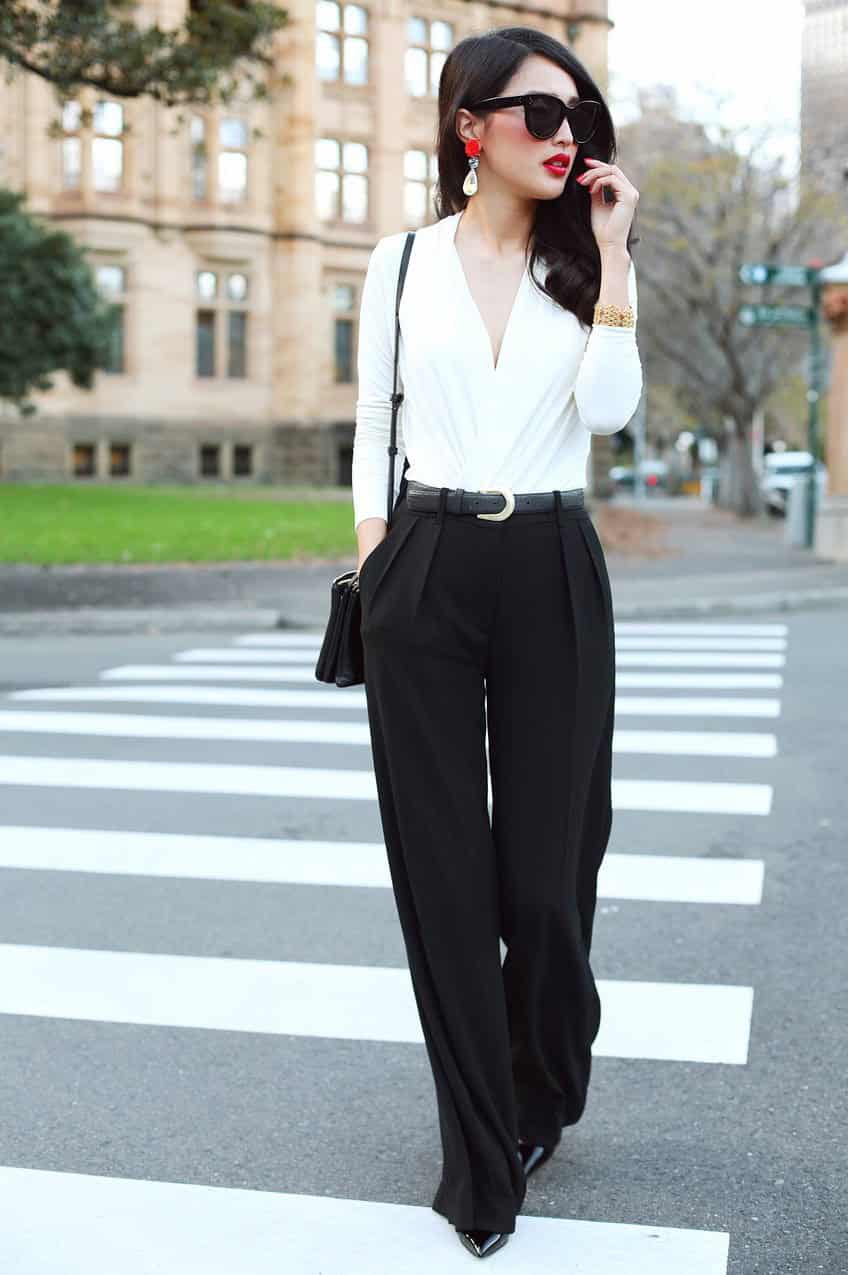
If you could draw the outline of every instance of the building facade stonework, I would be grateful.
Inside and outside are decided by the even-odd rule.
[[[451,47],[468,34],[515,22],[540,27],[568,43],[605,89],[608,33],[607,0],[559,0],[551,5],[510,7],[453,0],[382,0],[364,4],[330,0],[295,0],[285,5],[290,20],[275,41],[275,65],[282,82],[267,101],[248,99],[223,106],[166,108],[149,99],[116,99],[87,88],[62,109],[50,84],[27,72],[0,81],[0,185],[25,192],[28,210],[65,229],[86,246],[101,290],[122,312],[108,371],[99,372],[93,391],[78,390],[60,373],[51,390],[33,397],[38,413],[27,419],[0,405],[0,481],[251,482],[349,486],[355,416],[357,332],[361,288],[370,251],[381,236],[433,222],[438,74]],[[162,23],[183,21],[188,0],[160,0],[139,5]]]

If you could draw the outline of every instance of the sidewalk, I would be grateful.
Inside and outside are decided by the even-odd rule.
[[[696,499],[656,497],[637,507],[630,501],[597,502],[591,513],[605,547],[617,619],[719,616],[848,604],[848,564],[815,558],[812,551],[786,546],[783,520],[758,519],[752,524]],[[308,563],[237,563],[202,565],[29,567],[0,565],[0,635],[36,635],[48,631],[129,633],[284,628],[323,629],[329,612],[329,585],[333,576],[356,565],[354,554],[342,559],[312,560]],[[631,549],[625,548],[634,510],[651,515],[654,534]]]
[[[643,510],[660,523],[659,548],[655,553],[626,553],[607,548],[606,555],[612,587],[615,613],[618,618],[692,616],[795,609],[813,606],[843,606],[848,604],[848,564],[816,557],[812,550],[786,545],[784,520],[764,517],[744,521],[729,512],[693,498],[651,499],[639,505],[619,499],[599,506],[593,517],[603,540],[608,519],[613,524],[617,510]]]

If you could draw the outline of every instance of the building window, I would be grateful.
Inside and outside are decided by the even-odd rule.
[[[344,312],[352,312],[354,307],[355,299],[355,291],[353,285],[346,283],[336,283],[334,293],[334,310]]]
[[[221,202],[232,203],[244,202],[247,196],[247,180],[248,162],[247,149],[248,139],[247,126],[244,120],[236,117],[224,117],[219,122],[218,181],[218,195]]]
[[[225,375],[230,378],[246,378],[248,374],[248,276],[241,272],[222,272],[204,269],[196,273],[196,373],[198,377],[213,377]]]
[[[81,129],[81,107],[78,101],[69,101],[64,103],[62,115],[62,185],[65,190],[79,190],[81,183],[81,152],[82,148]]]
[[[199,468],[201,477],[220,477],[220,457],[221,449],[219,444],[202,444],[199,450]]]
[[[215,377],[215,311],[206,309],[198,309],[196,319],[196,372],[198,377]]]
[[[129,444],[121,443],[111,443],[109,450],[110,476],[115,477],[129,476],[130,472],[131,448]]]
[[[438,179],[438,161],[437,154],[415,149],[406,151],[404,157],[404,212],[407,224],[415,227],[424,225],[431,218],[434,196],[434,189]]]
[[[102,370],[111,374],[123,373],[127,370],[125,365],[126,291],[126,268],[118,264],[103,264],[96,267],[95,276],[100,292],[115,308],[115,321],[110,348]]]
[[[92,151],[93,184],[96,191],[112,192],[120,190],[123,182],[124,152],[123,134],[124,130],[124,108],[120,103],[102,98],[96,104],[94,112]]]
[[[251,476],[253,472],[253,446],[248,444],[234,444],[233,449],[233,475],[237,477],[247,476]]]
[[[355,291],[352,285],[345,283],[337,283],[334,290],[333,307],[335,312],[334,323],[334,382],[339,383],[351,383],[354,379],[354,317]]]
[[[349,84],[362,85],[367,84],[369,71],[368,12],[362,5],[337,3],[333,0],[316,0],[316,67],[319,78],[324,81],[342,81]]]
[[[96,447],[94,443],[76,443],[73,447],[72,460],[74,477],[87,477],[96,475]]]
[[[234,309],[228,309],[227,375],[231,378],[246,378],[246,336],[247,316],[245,311]]]
[[[192,200],[205,202],[211,200],[230,205],[243,204],[248,200],[249,170],[248,155],[249,135],[248,124],[243,118],[233,115],[219,116],[216,111],[195,114],[190,117],[188,129]]]
[[[206,121],[202,116],[193,115],[190,122],[191,171],[192,199],[197,200],[205,200],[208,196],[208,160],[206,126]]]
[[[315,145],[316,182],[315,193],[317,214],[323,221],[339,220],[360,225],[368,220],[368,182],[369,153],[366,144],[350,141],[344,142],[331,138],[319,138]]]
[[[353,343],[354,327],[353,320],[336,318],[335,323],[335,382],[340,383],[349,383],[354,380],[353,371]]]
[[[340,444],[336,453],[337,467],[337,485],[350,488],[352,484],[352,461],[353,449],[352,444]]]
[[[444,21],[413,17],[407,19],[407,46],[405,58],[405,75],[407,91],[413,97],[437,96],[442,67],[453,44],[453,27]]]
[[[122,103],[106,98],[96,100],[93,111],[84,109],[79,101],[66,101],[62,108],[61,131],[61,153],[62,187],[66,190],[79,190],[83,188],[99,193],[114,193],[122,190],[124,183],[124,159],[125,113]]]

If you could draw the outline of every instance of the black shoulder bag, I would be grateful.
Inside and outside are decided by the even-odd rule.
[[[360,629],[361,615],[358,572],[352,569],[339,575],[331,581],[330,614],[315,670],[316,680],[344,687],[364,683],[364,656]],[[396,448],[396,429],[397,411],[404,394],[397,391],[399,324],[399,307],[409,258],[415,234],[414,230],[407,235],[400,265],[395,307],[395,334],[391,429],[388,451],[389,457],[387,516],[387,535],[393,514],[392,502]],[[409,463],[406,457],[397,503],[404,495],[406,481],[405,474]]]

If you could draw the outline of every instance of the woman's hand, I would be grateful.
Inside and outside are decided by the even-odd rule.
[[[357,575],[369,555],[385,537],[388,533],[386,519],[373,517],[364,519],[359,525],[357,531],[359,558],[357,569]]]
[[[575,179],[589,190],[591,203],[591,227],[600,251],[609,247],[626,247],[627,238],[635,213],[639,193],[617,165],[586,156],[583,161],[591,169]],[[608,195],[609,202],[604,201],[603,188],[611,188],[612,198]]]
[[[360,572],[364,563],[373,551],[377,546],[373,545],[365,554],[361,556],[357,566],[357,575]],[[379,540],[377,543],[380,544]]]

